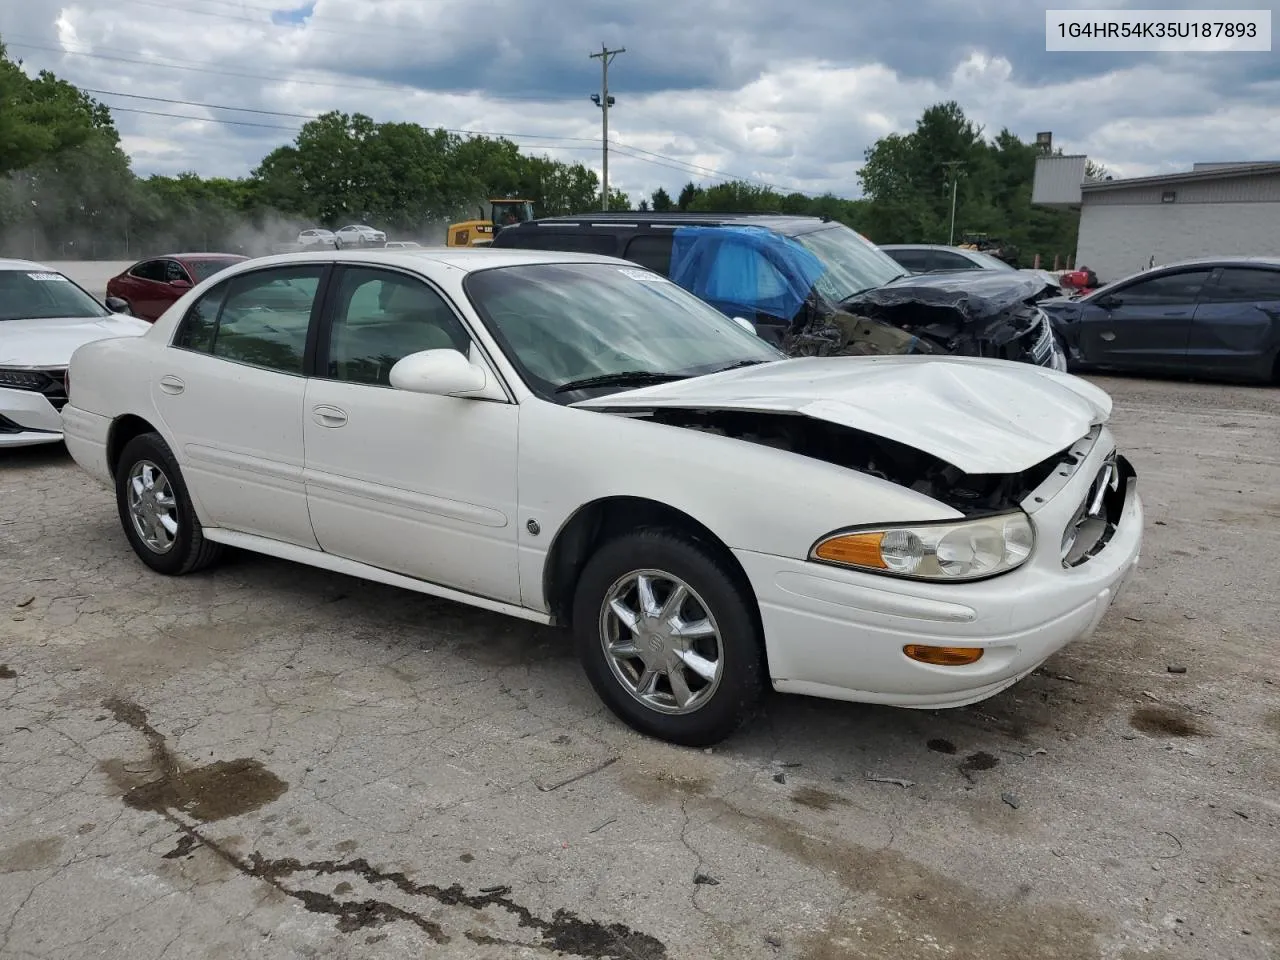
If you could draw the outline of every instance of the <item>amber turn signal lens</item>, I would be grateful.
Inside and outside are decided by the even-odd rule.
[[[908,644],[903,647],[904,653],[911,659],[928,664],[946,666],[959,666],[975,663],[982,657],[984,650],[978,647],[957,647]]]
[[[815,552],[817,558],[825,561],[863,567],[889,569],[881,554],[881,544],[884,538],[884,532],[852,534],[830,539],[819,545]]]

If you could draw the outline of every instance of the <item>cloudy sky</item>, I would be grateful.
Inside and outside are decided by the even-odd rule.
[[[0,8],[0,39],[33,70],[50,69],[110,104],[137,172],[245,175],[271,148],[290,139],[307,116],[334,109],[455,129],[512,135],[525,149],[599,166],[600,112],[587,98],[600,87],[600,63],[587,56],[604,45],[627,48],[611,65],[611,183],[638,198],[656,188],[739,177],[785,189],[856,196],[862,151],[885,133],[909,130],[925,106],[952,98],[991,133],[1007,126],[1028,141],[1038,130],[1052,130],[1057,147],[1088,155],[1121,176],[1187,169],[1195,161],[1280,160],[1280,58],[1275,53],[1157,54],[1045,53],[1045,6],[1020,0],[489,0],[14,0]],[[1182,4],[1163,0],[1161,7],[1211,8],[1211,0]],[[1054,9],[1087,6],[1059,0]]]

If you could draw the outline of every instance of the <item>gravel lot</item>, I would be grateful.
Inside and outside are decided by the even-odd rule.
[[[1110,378],[1121,445],[1137,466],[1149,518],[1143,569],[1098,632],[1013,689],[970,709],[924,713],[775,696],[761,721],[713,752],[680,750],[634,736],[602,711],[559,632],[274,560],[241,555],[206,575],[171,580],[149,573],[129,552],[110,498],[57,449],[0,453],[0,957],[21,958],[549,957],[700,958],[1194,958],[1264,960],[1280,950],[1280,602],[1280,391]]]

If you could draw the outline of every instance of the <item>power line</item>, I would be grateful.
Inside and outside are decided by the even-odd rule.
[[[201,122],[206,122],[287,131],[297,133],[299,128],[220,118],[190,116],[131,108],[112,105],[106,105],[112,111]]]
[[[175,62],[167,58],[139,59],[67,49],[63,47],[6,40],[6,47],[47,51],[69,56],[152,67],[158,67],[214,75],[329,88],[338,87],[346,89],[369,90],[384,93],[391,89],[401,89],[416,93],[427,92],[407,84],[392,82],[375,84],[350,82],[341,74],[333,74],[334,79],[322,80],[288,76],[256,74],[215,68],[215,63],[208,61],[195,61]],[[520,97],[478,92],[428,91],[436,96],[477,97],[497,101],[544,102],[548,103],[567,102],[579,102],[579,98],[553,97]],[[313,70],[309,72],[322,74],[326,71]]]
[[[68,55],[148,66],[287,83],[374,90],[385,92],[389,86],[399,86],[418,92],[422,92],[406,85],[361,85],[275,76],[250,74],[214,69],[205,69],[188,64],[167,63],[87,53],[42,45],[9,41],[8,46],[51,51]],[[812,197],[811,193],[749,177],[718,170],[637,147],[609,140],[608,147],[632,159],[686,174],[728,181],[737,180],[785,193],[796,192]],[[309,120],[317,116],[126,93],[85,88],[85,92],[165,103],[271,116]],[[552,140],[568,143],[600,143],[593,138],[471,130],[455,128],[438,128],[455,134],[498,138]],[[297,128],[214,118],[196,117],[108,105],[112,110],[178,119],[293,131]],[[555,149],[584,149],[556,144]]]

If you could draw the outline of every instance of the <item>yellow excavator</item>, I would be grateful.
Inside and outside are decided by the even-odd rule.
[[[447,247],[470,247],[491,245],[496,234],[504,227],[533,219],[533,204],[529,199],[509,198],[493,198],[489,199],[490,215],[486,220],[484,206],[479,207],[480,218],[449,225],[446,243]]]

